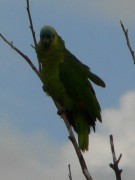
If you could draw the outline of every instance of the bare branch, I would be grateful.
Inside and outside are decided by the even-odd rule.
[[[27,56],[21,51],[16,47],[14,46],[12,41],[10,42],[1,34],[0,33],[0,37],[13,49],[21,56],[22,56],[31,67],[38,76],[40,78],[39,72],[35,66],[32,62],[28,57],[29,56]]]
[[[113,161],[113,165],[112,163],[108,165],[114,170],[116,177],[117,180],[121,180],[121,177],[122,169],[119,169],[118,165],[122,156],[122,155],[121,153],[119,157],[117,161],[114,145],[113,140],[113,135],[110,135],[110,144],[112,153]]]
[[[123,24],[121,20],[120,22],[121,26],[124,33],[126,39],[127,45],[132,56],[134,63],[135,65],[135,53],[131,46],[130,41],[128,35],[128,29],[125,29],[124,25]]]
[[[32,20],[30,11],[29,0],[26,0],[27,4],[27,8],[26,6],[27,11],[30,24],[30,26],[29,26],[31,30],[34,42],[35,48],[37,45],[37,43],[34,29]]]
[[[82,170],[83,173],[87,180],[92,180],[92,178],[89,172],[83,156],[81,151],[76,140],[70,124],[68,119],[65,113],[63,112],[61,115],[64,121],[69,133],[69,138],[71,141],[73,145],[75,150],[81,166]],[[61,108],[61,107],[59,103],[55,101],[54,102],[59,111]]]
[[[69,175],[69,180],[72,180],[72,176],[71,171],[70,164],[68,164],[69,173],[68,177]]]
[[[37,42],[35,34],[35,30],[34,29],[31,15],[30,10],[29,0],[26,0],[27,5],[26,9],[27,9],[28,16],[30,25],[29,27],[30,27],[33,38],[34,44],[35,46],[34,50],[35,48],[35,52],[36,50]],[[41,69],[41,65],[38,59],[39,72]],[[34,47],[33,45],[30,46]]]

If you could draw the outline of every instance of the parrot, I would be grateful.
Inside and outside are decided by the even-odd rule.
[[[99,86],[104,87],[106,86],[103,80],[99,77],[93,73],[92,73],[90,68],[79,60],[66,48],[64,40],[59,35],[53,27],[49,25],[46,25],[41,28],[40,35],[40,39],[37,44],[36,49],[37,57],[41,65],[40,76],[42,80],[43,84],[43,88],[46,93],[54,100],[60,104],[62,108],[61,111],[62,114],[63,110],[67,117],[70,124],[78,135],[78,140],[79,148],[84,152],[88,150],[89,144],[89,135],[92,128],[95,132],[95,124],[96,120],[102,121],[101,112],[101,108],[96,96],[92,83],[94,83]]]

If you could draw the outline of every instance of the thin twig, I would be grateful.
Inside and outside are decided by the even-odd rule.
[[[16,47],[14,46],[12,40],[11,42],[6,39],[1,33],[0,36],[12,49],[13,49],[21,56],[22,56],[31,67],[38,76],[40,79],[40,75],[39,72],[35,66],[32,62],[28,57],[27,55],[26,55],[20,50]]]
[[[124,33],[126,39],[127,45],[132,56],[134,64],[135,64],[135,53],[131,46],[128,34],[128,29],[125,29],[124,25],[123,24],[121,20],[120,22],[121,26]]]
[[[27,9],[28,16],[30,25],[29,27],[30,27],[33,39],[35,47],[32,45],[30,46],[34,47],[36,53],[37,42],[35,32],[33,25],[32,17],[31,16],[30,7],[29,0],[26,0],[27,5],[26,9]],[[38,59],[39,72],[40,70],[41,72],[41,65]]]
[[[114,146],[113,139],[113,135],[110,135],[110,143],[112,154],[113,159],[113,163],[109,164],[110,167],[114,170],[116,177],[117,180],[121,180],[121,177],[122,169],[119,169],[118,165],[122,156],[122,155],[121,153],[119,157],[117,160]]]
[[[69,173],[68,177],[69,175],[69,180],[72,180],[72,176],[71,171],[70,164],[68,164]]]
[[[27,7],[26,7],[29,19],[30,24],[29,28],[30,27],[32,34],[34,42],[35,48],[37,45],[37,43],[34,29],[32,20],[30,11],[29,0],[26,0],[27,4]]]

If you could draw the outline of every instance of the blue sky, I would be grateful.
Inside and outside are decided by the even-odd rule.
[[[50,0],[43,1],[31,0],[31,10],[38,41],[40,28],[46,24],[54,26],[65,42],[68,49],[79,59],[90,67],[92,71],[101,77],[106,83],[107,87],[104,89],[94,86],[103,111],[103,124],[97,123],[97,133],[91,135],[90,146],[92,146],[93,139],[97,142],[103,142],[109,139],[108,134],[114,133],[119,143],[118,148],[124,153],[128,152],[126,147],[124,150],[121,142],[125,142],[121,136],[124,128],[127,131],[126,127],[132,129],[131,123],[127,124],[121,120],[124,111],[128,120],[128,115],[132,115],[131,122],[135,116],[132,107],[135,103],[135,84],[133,80],[135,76],[135,67],[132,58],[126,45],[125,38],[119,23],[120,19],[128,27],[131,40],[133,47],[135,47],[135,39],[134,34],[135,30],[134,15],[135,2],[132,0],[121,0],[117,1],[111,0],[103,0],[102,3],[97,1],[66,0],[48,1]],[[53,155],[56,151],[58,157],[60,157],[59,151],[66,154],[67,152],[62,149],[68,147],[70,152],[70,143],[67,138],[68,134],[63,122],[56,114],[57,111],[50,98],[43,93],[41,83],[34,73],[25,61],[2,41],[0,43],[0,82],[1,86],[0,95],[0,121],[1,127],[6,130],[1,132],[2,137],[0,143],[5,142],[5,151],[10,144],[3,137],[14,139],[15,145],[14,150],[9,148],[12,155],[12,150],[17,152],[18,157],[22,154],[31,156],[28,164],[34,161],[35,154],[36,154],[38,165],[43,168],[42,163],[42,157],[38,156],[39,149],[35,146],[41,146],[45,151],[45,147],[48,146],[48,153],[51,148],[56,150],[49,153],[54,157],[55,161],[48,159],[50,166],[45,165],[47,173],[43,177],[48,173],[48,178],[54,178],[49,176],[47,169],[51,167],[51,172],[56,169],[55,164],[57,161]],[[37,65],[37,60],[34,52],[30,45],[33,43],[29,28],[29,24],[25,7],[26,7],[25,0],[18,1],[14,0],[11,2],[0,0],[0,15],[1,19],[0,28],[1,33],[10,40],[20,49],[32,59],[33,63]],[[114,126],[112,117],[116,118],[120,117]],[[25,154],[19,149],[17,149],[19,141],[19,145],[24,150]],[[100,167],[98,160],[93,160],[98,163],[93,168]],[[34,148],[36,149],[32,157],[30,153]],[[133,132],[132,136],[127,135],[127,142],[134,134]],[[3,172],[3,180],[8,179]],[[120,132],[116,130],[123,126]],[[69,160],[72,154],[68,154]],[[108,146],[107,152],[111,151]],[[103,179],[108,175],[104,174]],[[10,159],[6,159],[7,164]],[[29,178],[29,173],[25,179]],[[124,164],[128,163],[125,159]],[[12,171],[14,177],[14,168]],[[132,142],[134,145],[135,148],[135,142]],[[42,155],[45,155],[42,150]],[[16,159],[16,164],[19,162]],[[130,108],[131,106],[131,112],[129,112]],[[27,144],[29,148],[27,150]],[[134,147],[133,152],[135,151]]]

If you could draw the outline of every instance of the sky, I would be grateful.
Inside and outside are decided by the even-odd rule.
[[[53,26],[64,40],[67,48],[80,60],[89,66],[93,72],[100,76],[106,83],[106,89],[94,86],[96,93],[102,108],[102,112],[103,124],[97,122],[96,133],[91,132],[89,143],[89,151],[83,154],[93,179],[98,180],[108,179],[111,180],[115,179],[115,175],[109,165],[112,161],[112,158],[109,141],[109,135],[113,133],[117,157],[122,153],[122,158],[119,165],[123,170],[122,175],[122,179],[128,179],[133,180],[135,175],[134,171],[135,151],[135,133],[134,129],[135,125],[135,85],[134,81],[135,73],[135,67],[131,56],[127,47],[124,35],[120,25],[120,19],[129,30],[129,36],[133,47],[135,50],[135,13],[134,15],[135,4],[135,0],[109,0],[96,1],[86,0],[54,0],[30,0],[31,9],[37,40],[39,40],[39,36],[40,28],[46,24]],[[42,89],[42,84],[36,75],[25,61],[17,53],[0,39],[0,136],[0,168],[1,180],[12,180],[47,179],[51,180],[56,179],[68,179],[68,164],[71,164],[72,175],[74,180],[80,179],[81,180],[85,179],[82,174],[80,166],[71,143],[68,139],[68,133],[62,119],[58,117],[57,110],[50,97],[45,94]],[[37,66],[37,59],[33,48],[30,46],[33,42],[29,27],[29,23],[26,10],[26,4],[25,0],[18,1],[14,0],[10,1],[0,0],[0,32],[11,41],[31,59],[33,63]]]

